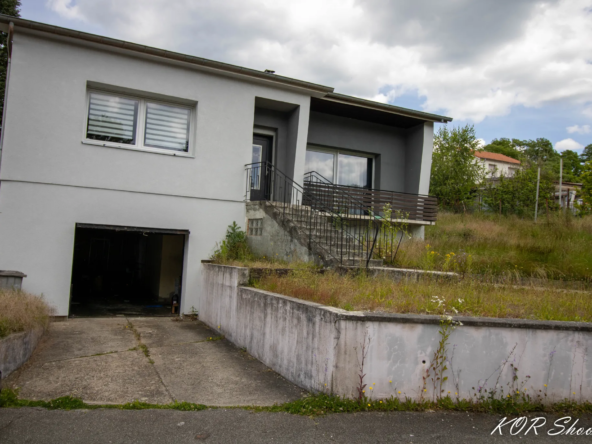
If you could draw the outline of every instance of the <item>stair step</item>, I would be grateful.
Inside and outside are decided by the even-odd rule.
[[[267,202],[263,204],[272,209],[273,216],[276,220],[281,221],[299,232],[301,236],[310,241],[310,248],[314,254],[324,258],[324,262],[331,264],[340,263],[346,266],[365,266],[369,252],[365,245],[361,245],[358,239],[351,234],[341,230],[331,221],[329,216],[307,206],[274,202]],[[381,266],[384,262],[379,259],[373,259],[369,261],[369,266]]]

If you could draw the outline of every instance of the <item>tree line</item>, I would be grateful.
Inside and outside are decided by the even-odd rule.
[[[560,163],[563,159],[562,182],[583,183],[582,191],[578,195],[584,203],[575,205],[580,215],[592,214],[592,144],[587,145],[581,154],[567,149],[559,154],[548,139],[523,140],[504,138],[495,139],[481,148],[472,125],[453,128],[441,127],[435,136],[430,188],[430,192],[438,198],[440,207],[458,212],[472,210],[476,208],[507,214],[515,214],[521,216],[533,216],[536,203],[536,191],[538,170],[540,167],[539,211],[554,211],[560,208],[555,201],[555,183],[560,177]],[[520,161],[521,166],[512,177],[502,175],[493,181],[481,162],[476,161],[475,151],[484,151],[502,154]]]

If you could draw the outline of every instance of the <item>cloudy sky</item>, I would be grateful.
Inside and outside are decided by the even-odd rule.
[[[579,150],[592,142],[592,0],[560,0],[542,1],[520,0],[294,0],[22,0],[22,18],[34,20],[262,70],[273,69],[279,74],[332,86],[339,92],[453,117],[453,125],[475,124],[478,137],[488,142],[497,137],[528,139],[546,136],[559,149]]]

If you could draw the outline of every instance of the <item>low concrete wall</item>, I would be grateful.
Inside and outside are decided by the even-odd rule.
[[[44,329],[36,329],[31,331],[12,334],[7,337],[0,340],[0,371],[3,379],[10,374],[24,364],[29,358],[35,349],[44,332]]]
[[[291,381],[310,391],[325,391],[348,397],[356,397],[364,343],[366,354],[364,365],[366,395],[375,399],[396,396],[418,399],[435,397],[440,390],[439,383],[434,386],[434,372],[429,370],[440,339],[441,319],[437,316],[350,312],[242,286],[248,281],[248,269],[204,264],[206,287],[199,319],[221,332],[231,341]],[[443,393],[466,398],[472,397],[481,389],[503,389],[505,393],[526,390],[526,394],[539,395],[548,402],[566,399],[592,401],[592,364],[587,355],[592,338],[592,325],[587,323],[545,322],[522,320],[457,317],[464,324],[454,329],[445,352],[447,369],[443,376],[449,377],[442,385]]]

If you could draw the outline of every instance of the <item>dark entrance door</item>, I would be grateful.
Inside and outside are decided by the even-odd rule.
[[[270,200],[271,196],[271,175],[272,153],[272,137],[254,134],[253,138],[252,153],[252,159],[253,167],[251,171],[250,201]]]

